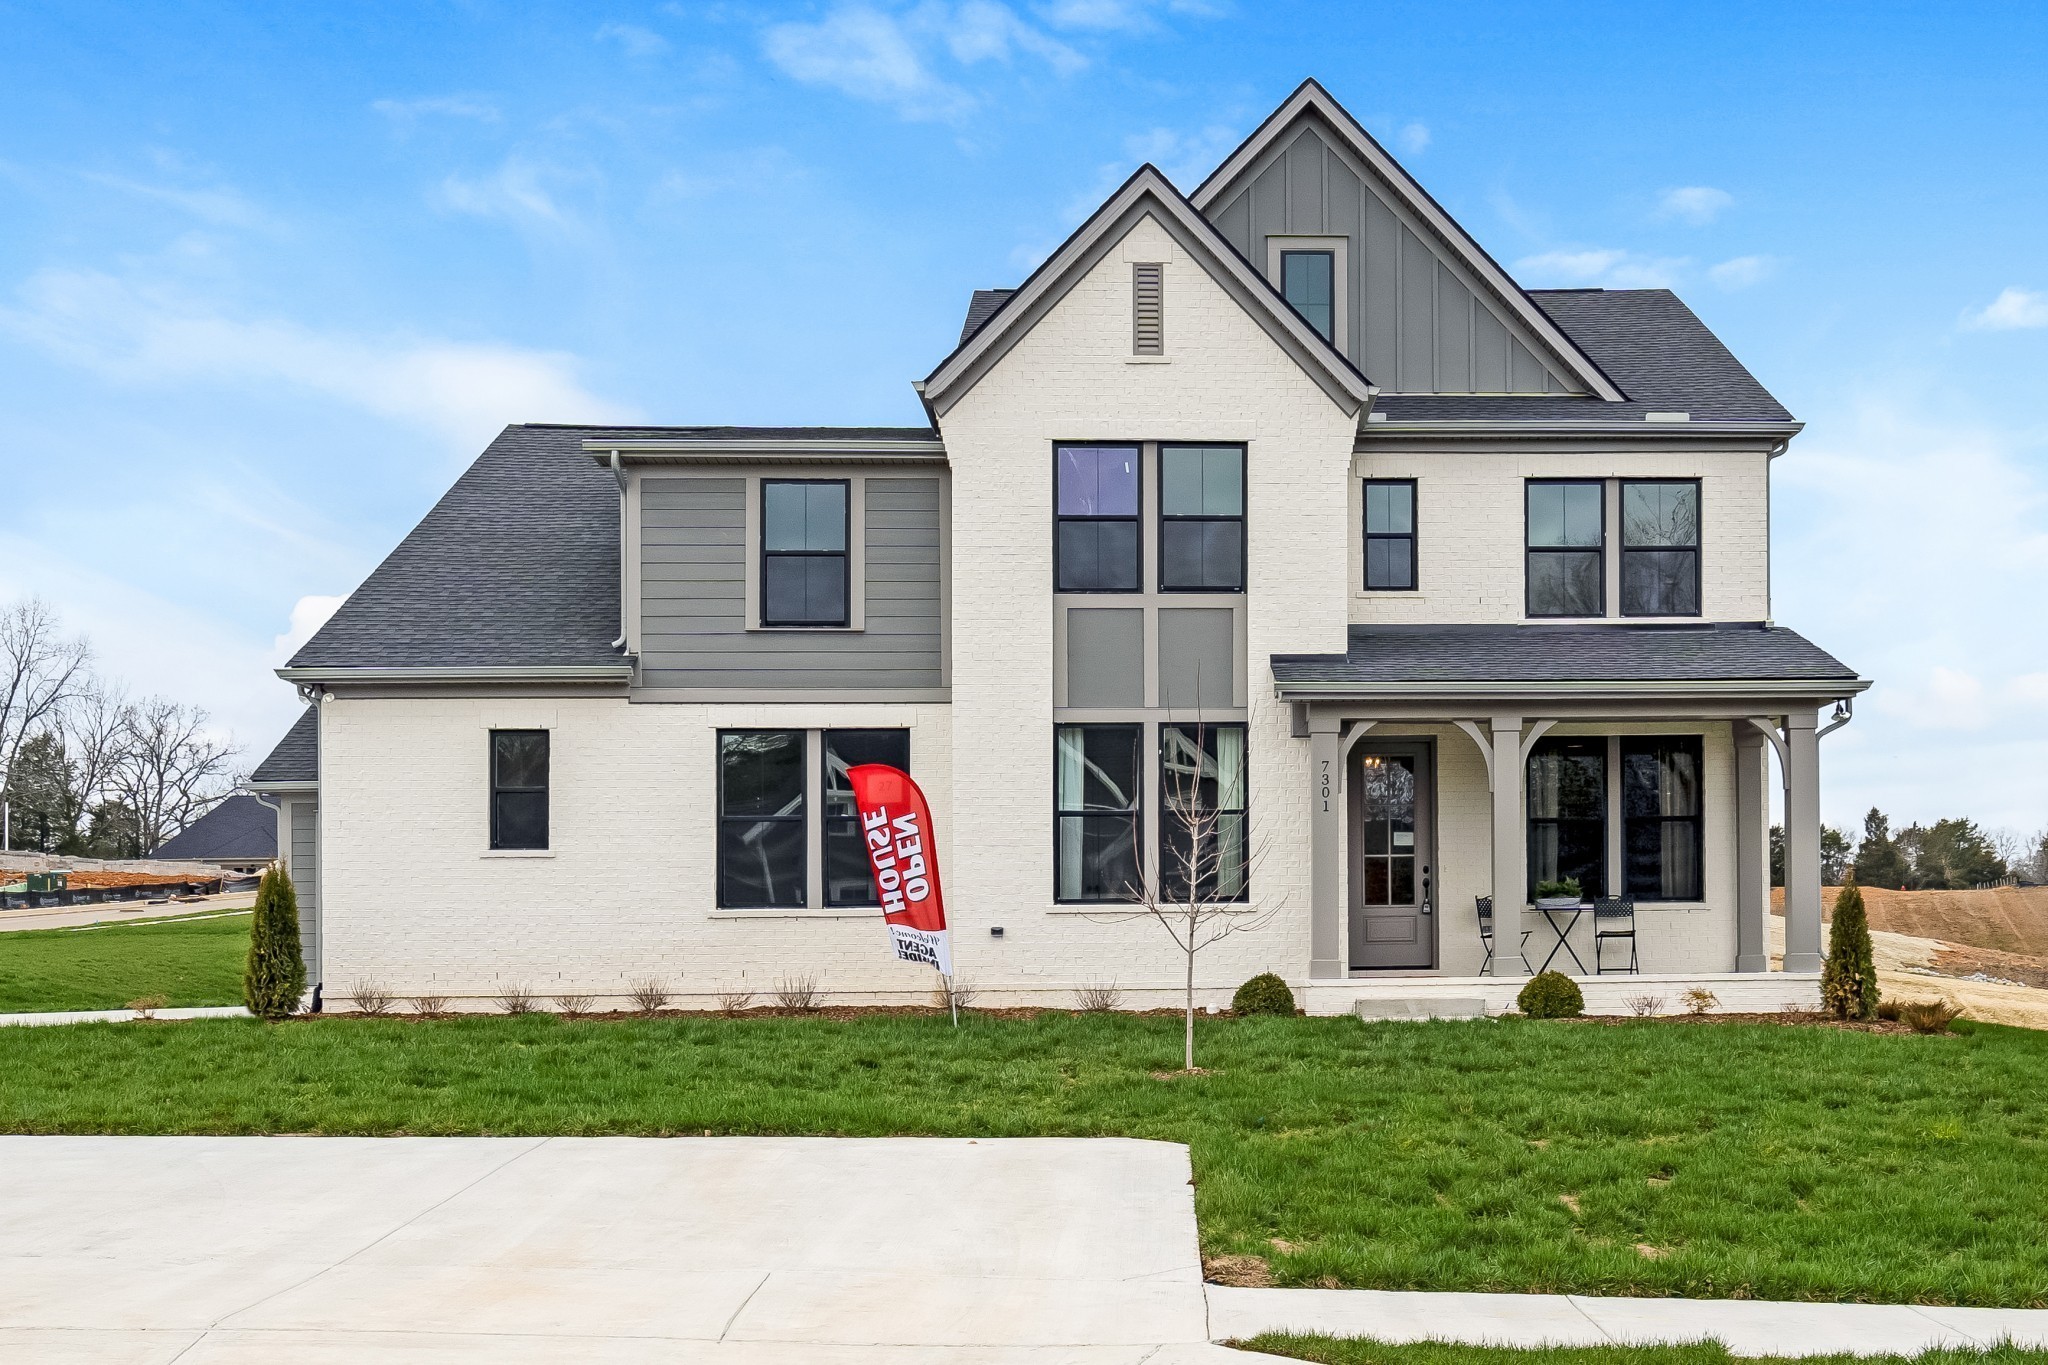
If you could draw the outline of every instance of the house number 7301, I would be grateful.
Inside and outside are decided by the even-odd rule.
[[[1332,785],[1330,760],[1325,759],[1320,761],[1320,785],[1321,809],[1326,812],[1330,810],[1330,801]]]

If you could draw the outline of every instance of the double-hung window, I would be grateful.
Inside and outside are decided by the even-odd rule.
[[[1159,588],[1165,591],[1242,592],[1245,584],[1245,449],[1239,446],[1165,446],[1160,449],[1160,515]]]
[[[1623,881],[1625,890],[1643,900],[1697,901],[1702,898],[1701,738],[1697,736],[1624,737],[1620,740]]]
[[[1584,617],[1604,615],[1604,484],[1600,481],[1531,481],[1526,484],[1526,610],[1530,617]]]
[[[1143,726],[1136,724],[1055,726],[1055,899],[1062,902],[1128,901],[1137,897],[1142,883],[1140,847]]]
[[[805,732],[801,730],[719,730],[718,901],[729,908],[804,907],[806,900]]]
[[[1325,340],[1333,338],[1335,319],[1335,252],[1328,250],[1283,250],[1279,256],[1283,297]]]
[[[1696,480],[1660,480],[1652,481],[1623,481],[1620,486],[1621,556],[1620,610],[1623,616],[1696,616],[1701,613],[1699,559],[1700,531],[1700,483]]]
[[[1093,446],[1061,445],[1055,453],[1055,590],[1062,592],[1135,592],[1140,590],[1139,506],[1140,496],[1140,447],[1133,445]]]
[[[844,480],[762,480],[761,625],[771,627],[845,627],[849,621],[849,483]]]
[[[1243,724],[1184,725],[1166,724],[1160,728],[1161,811],[1160,832],[1160,883],[1162,899],[1184,903],[1191,898],[1199,902],[1243,901],[1248,895],[1246,728]]]
[[[1580,884],[1582,897],[1591,898],[1605,894],[1606,786],[1607,739],[1602,736],[1583,739],[1544,739],[1535,746],[1527,763],[1528,861],[1531,895],[1538,883],[1574,879]]]
[[[1416,560],[1416,484],[1414,480],[1368,480],[1363,484],[1364,522],[1364,587],[1369,590],[1411,590],[1417,587]]]
[[[826,906],[874,906],[880,904],[859,819],[857,804],[848,774],[852,767],[864,764],[882,764],[909,772],[909,731],[905,729],[824,730],[821,749],[824,767],[822,831],[824,888]]]
[[[491,730],[491,766],[490,848],[494,850],[543,850],[549,847],[548,793],[550,732],[543,730]]]

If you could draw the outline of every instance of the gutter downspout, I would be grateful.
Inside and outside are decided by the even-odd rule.
[[[1829,723],[1819,728],[1816,733],[1816,741],[1850,723],[1853,719],[1853,696],[1838,700],[1836,715]]]
[[[623,468],[620,452],[613,448],[610,452],[610,467],[619,489],[620,501],[620,525],[619,538],[621,557],[620,635],[611,645],[614,651],[622,650],[626,644],[628,631],[626,594],[624,588],[627,567],[625,561],[628,541],[626,519],[629,509],[628,489],[630,483]]]

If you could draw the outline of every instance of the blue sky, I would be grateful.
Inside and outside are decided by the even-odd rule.
[[[2048,822],[2048,403],[2048,15],[2035,5],[1257,5],[1205,0],[928,0],[904,4],[108,4],[0,5],[0,598],[42,592],[131,684],[205,704],[258,758],[293,715],[291,691],[267,671],[378,561],[506,420],[915,424],[922,415],[908,384],[947,349],[970,289],[1016,282],[1142,159],[1191,186],[1306,75],[1321,78],[1525,285],[1671,285],[1809,426],[1775,474],[1776,615],[1880,681],[1852,725],[1826,742],[1826,816],[1847,823],[1874,801],[1906,819],[1962,814],[2029,831]]]

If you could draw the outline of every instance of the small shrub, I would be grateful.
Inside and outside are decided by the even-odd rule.
[[[749,1008],[754,1000],[754,991],[739,989],[735,989],[722,992],[717,996],[720,1012],[729,1016],[735,1016]]]
[[[821,1007],[822,999],[816,976],[807,975],[784,978],[777,983],[775,994],[777,1002],[783,1009],[802,1012],[813,1012]]]
[[[1663,996],[1651,994],[1641,994],[1625,998],[1624,1003],[1634,1016],[1644,1018],[1657,1016],[1663,1011],[1665,1000]]]
[[[561,1016],[568,1019],[575,1019],[590,1014],[594,1003],[594,997],[587,994],[556,995],[555,1002]]]
[[[1952,1024],[1961,1016],[1961,1011],[1946,1000],[1937,999],[1901,1003],[1898,1007],[1899,1019],[1919,1034],[1937,1034],[1949,1032]]]
[[[1898,1000],[1891,998],[1882,998],[1877,1008],[1877,1018],[1884,1021],[1893,1022],[1899,1021],[1901,1013],[1901,1005]]]
[[[1531,978],[1518,993],[1517,1004],[1523,1014],[1531,1018],[1564,1018],[1581,1016],[1584,1009],[1583,995],[1578,985],[1562,973],[1553,970],[1543,972]]]
[[[254,1016],[273,1021],[296,1014],[306,987],[306,974],[300,938],[298,910],[293,884],[282,866],[272,866],[262,877],[256,896],[243,984],[244,1004]]]
[[[126,1007],[135,1012],[140,1019],[146,1020],[153,1019],[156,1011],[167,1006],[168,998],[160,994],[154,994],[128,1001]]]
[[[502,989],[494,1000],[507,1015],[521,1015],[534,1012],[535,1006],[535,997],[529,989],[522,985],[512,985]]]
[[[428,994],[412,996],[412,1005],[414,1013],[421,1016],[438,1015],[446,1010],[447,1000],[445,996]]]
[[[950,1010],[954,1009],[965,1010],[970,1009],[980,990],[968,981],[960,978],[948,978],[941,976],[933,991],[932,1002],[935,1008]]]
[[[1573,877],[1554,881],[1542,881],[1537,884],[1535,893],[1538,898],[1569,897],[1576,900],[1582,896],[1582,887],[1578,880]]]
[[[1282,978],[1272,973],[1261,973],[1245,981],[1233,995],[1232,1012],[1242,1016],[1265,1015],[1294,1016],[1296,1009],[1296,1003],[1290,988]]]
[[[640,1012],[644,1014],[652,1014],[663,1008],[669,1001],[669,993],[665,983],[652,979],[647,979],[634,984],[630,991],[631,998]]]
[[[350,998],[358,1012],[373,1016],[381,1016],[389,1012],[395,997],[372,980],[359,980],[352,984]]]
[[[1705,987],[1695,986],[1684,992],[1680,998],[1689,1013],[1696,1016],[1705,1015],[1717,1007],[1720,1003],[1715,993]]]
[[[1868,1020],[1875,1016],[1880,997],[1864,900],[1851,872],[1835,901],[1828,952],[1821,976],[1821,1003],[1838,1019]]]
[[[1106,983],[1084,985],[1075,992],[1077,1007],[1084,1012],[1108,1012],[1116,1010],[1122,1004],[1123,992],[1114,980]]]

